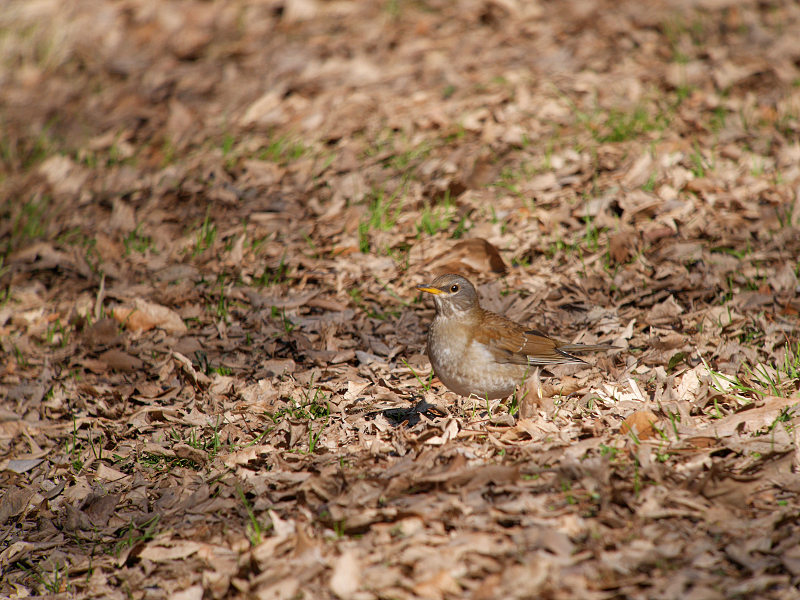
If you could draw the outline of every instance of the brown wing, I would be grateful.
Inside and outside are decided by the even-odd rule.
[[[475,340],[488,347],[498,362],[525,365],[547,365],[585,362],[580,359],[560,349],[562,343],[536,330],[527,330],[520,325],[504,317],[488,311],[484,311],[481,326]]]

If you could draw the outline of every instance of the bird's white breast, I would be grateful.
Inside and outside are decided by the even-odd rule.
[[[475,395],[484,398],[501,398],[511,395],[522,374],[518,365],[497,364],[490,349],[483,344],[476,341],[470,335],[471,327],[465,327],[463,322],[456,323],[454,319],[437,316],[432,323],[428,338],[428,354],[435,372],[441,381],[451,390],[463,396]]]

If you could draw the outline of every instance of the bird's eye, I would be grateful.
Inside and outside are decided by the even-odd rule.
[[[458,284],[453,284],[450,289],[451,293],[455,293],[459,291],[459,287]]]

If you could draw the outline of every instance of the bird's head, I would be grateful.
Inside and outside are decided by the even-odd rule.
[[[430,284],[417,286],[416,290],[432,294],[436,307],[436,313],[445,316],[453,316],[468,312],[479,306],[477,292],[471,282],[461,275],[451,273],[442,275],[437,278]]]

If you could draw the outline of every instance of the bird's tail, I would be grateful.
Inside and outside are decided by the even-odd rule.
[[[609,344],[604,344],[588,345],[576,343],[577,344],[564,344],[557,347],[558,350],[569,353],[580,353],[584,352],[608,350],[619,348],[619,347]]]

